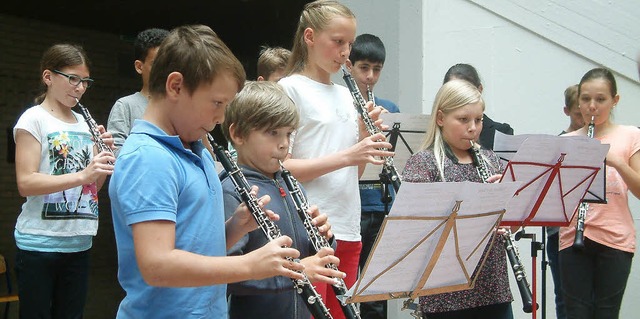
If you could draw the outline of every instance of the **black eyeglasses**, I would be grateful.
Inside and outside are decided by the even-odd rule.
[[[63,73],[63,72],[54,69],[52,72],[67,77],[70,84],[74,86],[78,86],[81,82],[84,88],[89,88],[93,85],[94,80],[90,78],[82,78],[76,75]]]

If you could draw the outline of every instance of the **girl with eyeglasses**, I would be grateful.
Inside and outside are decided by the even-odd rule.
[[[89,77],[89,61],[82,47],[70,44],[56,44],[45,50],[41,60],[41,80],[45,88],[44,92],[35,99],[36,105],[28,109],[20,116],[13,130],[16,147],[16,179],[19,192],[26,200],[18,217],[14,233],[17,247],[16,268],[20,301],[20,318],[82,318],[88,287],[89,263],[89,250],[98,227],[98,191],[114,167],[107,162],[115,162],[115,157],[107,152],[98,153],[88,126],[81,115],[71,110],[93,82]],[[112,135],[99,126],[102,139],[113,148]]]

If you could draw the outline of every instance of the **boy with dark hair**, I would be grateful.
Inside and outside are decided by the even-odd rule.
[[[142,83],[142,87],[140,91],[130,95],[118,99],[113,106],[109,115],[107,125],[107,129],[112,132],[115,142],[116,149],[114,150],[117,155],[129,133],[133,124],[134,120],[141,118],[147,106],[149,94],[148,84],[151,67],[156,56],[158,48],[169,32],[164,29],[153,28],[142,31],[138,34],[134,42],[134,67],[137,73],[141,75]]]
[[[361,212],[361,225],[362,247],[359,263],[359,268],[363,269],[378,234],[384,218],[389,211],[395,194],[391,185],[382,185],[379,180],[375,182],[360,182]],[[352,49],[346,64],[365,100],[370,100],[367,92],[371,92],[378,81],[383,68],[386,56],[386,51],[383,43],[379,37],[371,34],[362,34],[357,36],[353,44]],[[362,318],[387,318],[387,301],[373,301],[359,304]],[[395,103],[378,97],[374,97],[374,103],[393,113],[399,112],[399,109]]]
[[[282,234],[291,237],[294,241],[292,246],[300,251],[301,263],[305,265],[305,272],[311,282],[320,281],[331,284],[335,284],[335,275],[343,279],[344,273],[325,268],[326,263],[337,264],[338,259],[330,248],[323,248],[317,253],[307,233],[303,220],[299,217],[289,189],[287,189],[279,163],[287,156],[290,135],[298,125],[299,117],[296,106],[278,84],[270,81],[246,82],[243,89],[230,104],[225,113],[225,121],[221,127],[225,135],[237,151],[237,162],[249,184],[259,186],[259,195],[269,195],[273,200],[264,207],[280,214],[280,219],[276,223]],[[308,319],[311,315],[302,297],[298,295],[290,279],[283,277],[274,277],[261,280],[252,280],[228,285],[229,301],[229,318],[273,318]],[[246,235],[228,251],[228,255],[243,255],[265,245],[269,240],[261,230],[255,230]],[[242,201],[229,174],[225,171],[221,175],[225,207],[228,216]],[[308,212],[315,220],[319,233],[329,240],[333,240],[326,214],[319,214],[317,207],[313,205]]]
[[[118,279],[126,294],[119,308],[117,318],[227,318],[226,283],[248,280],[258,280],[275,276],[303,279],[303,265],[286,259],[299,257],[299,252],[293,248],[291,238],[282,236],[251,252],[241,256],[226,256],[227,249],[249,232],[258,227],[245,205],[238,206],[231,218],[225,218],[222,190],[211,155],[199,139],[223,121],[226,107],[244,85],[246,76],[242,65],[228,48],[208,26],[197,25],[179,27],[171,31],[160,47],[149,78],[150,101],[142,119],[136,121],[120,152],[109,186],[118,256]],[[265,206],[270,199],[266,196],[257,199]],[[266,213],[272,220],[279,217],[267,209]],[[251,192],[257,193],[255,186]]]

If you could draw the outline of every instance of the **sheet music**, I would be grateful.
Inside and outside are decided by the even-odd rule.
[[[503,181],[521,181],[525,185],[507,205],[507,211],[503,219],[503,224],[507,225],[560,226],[568,225],[580,201],[589,187],[592,189],[597,177],[596,170],[601,167],[610,145],[602,144],[598,140],[579,136],[561,137],[550,135],[536,135],[518,136],[512,139],[495,134],[500,143],[493,145],[501,148],[495,152],[502,158],[507,158],[510,162],[503,176]],[[518,142],[517,153],[499,151],[501,149],[515,149]],[[556,170],[558,176],[553,176],[554,172],[553,167],[561,160]]]
[[[395,124],[398,129],[394,134],[399,134],[395,147],[394,165],[400,175],[409,157],[418,150],[424,140],[426,130],[430,116],[425,114],[395,113],[384,113],[380,115],[384,125],[388,125],[389,129],[384,131],[388,141]],[[367,164],[364,172],[359,181],[380,181],[379,175],[382,169],[382,165],[377,165]]]
[[[585,142],[585,140],[595,143],[601,143],[598,140],[584,136],[561,136],[538,134],[507,135],[499,131],[496,131],[493,150],[500,158],[503,167],[507,167],[507,162],[512,158],[525,140],[530,137],[541,136],[548,136],[556,138],[567,138]],[[606,190],[606,176],[607,172],[604,160],[600,164],[600,169],[587,193],[584,197],[584,201],[592,203],[607,203]]]
[[[403,182],[390,213],[386,218],[380,233],[359,280],[350,291],[353,295],[352,301],[367,300],[378,300],[405,297],[416,291],[418,295],[471,288],[475,278],[470,278],[481,260],[484,249],[492,237],[495,227],[500,221],[508,200],[521,184],[517,182],[487,184],[467,182],[457,183],[417,183]],[[461,204],[448,234],[445,226],[458,200]],[[418,286],[420,279],[427,275],[425,285]]]

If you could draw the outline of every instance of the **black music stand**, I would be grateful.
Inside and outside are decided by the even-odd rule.
[[[391,210],[390,214],[386,217],[380,232],[359,279],[349,292],[348,302],[357,302],[403,298],[413,299],[424,295],[469,289],[473,287],[476,277],[486,257],[483,253],[487,245],[492,245],[495,231],[503,216],[507,203],[521,183],[496,183],[490,184],[466,182],[434,183],[416,183],[404,182]]]
[[[392,146],[391,151],[396,152],[394,159],[394,164],[398,172],[402,171],[408,158],[416,152],[419,148],[424,139],[430,115],[422,114],[398,113],[384,113],[379,116],[383,121],[383,125],[389,126],[389,129],[384,131],[388,141]],[[385,214],[388,214],[391,201],[391,181],[386,178],[381,170],[381,166],[377,165],[367,164],[364,172],[360,179],[360,184],[381,184],[383,188],[381,201],[385,204]],[[398,144],[398,140],[403,142]]]
[[[507,206],[508,213],[503,219],[501,225],[512,226],[568,226],[580,203],[587,195],[590,189],[592,194],[604,193],[604,189],[600,189],[601,184],[594,188],[594,182],[602,166],[610,145],[603,145],[597,140],[584,137],[560,137],[553,135],[540,135],[510,136],[497,133],[494,150],[503,160],[508,161],[501,181],[520,181],[524,183]],[[534,307],[531,317],[536,318],[536,286],[537,282],[535,265],[538,251],[544,249],[544,245],[535,240],[535,234],[526,233],[524,229],[516,234],[516,240],[523,238],[532,239],[531,247],[532,267],[532,303]]]

